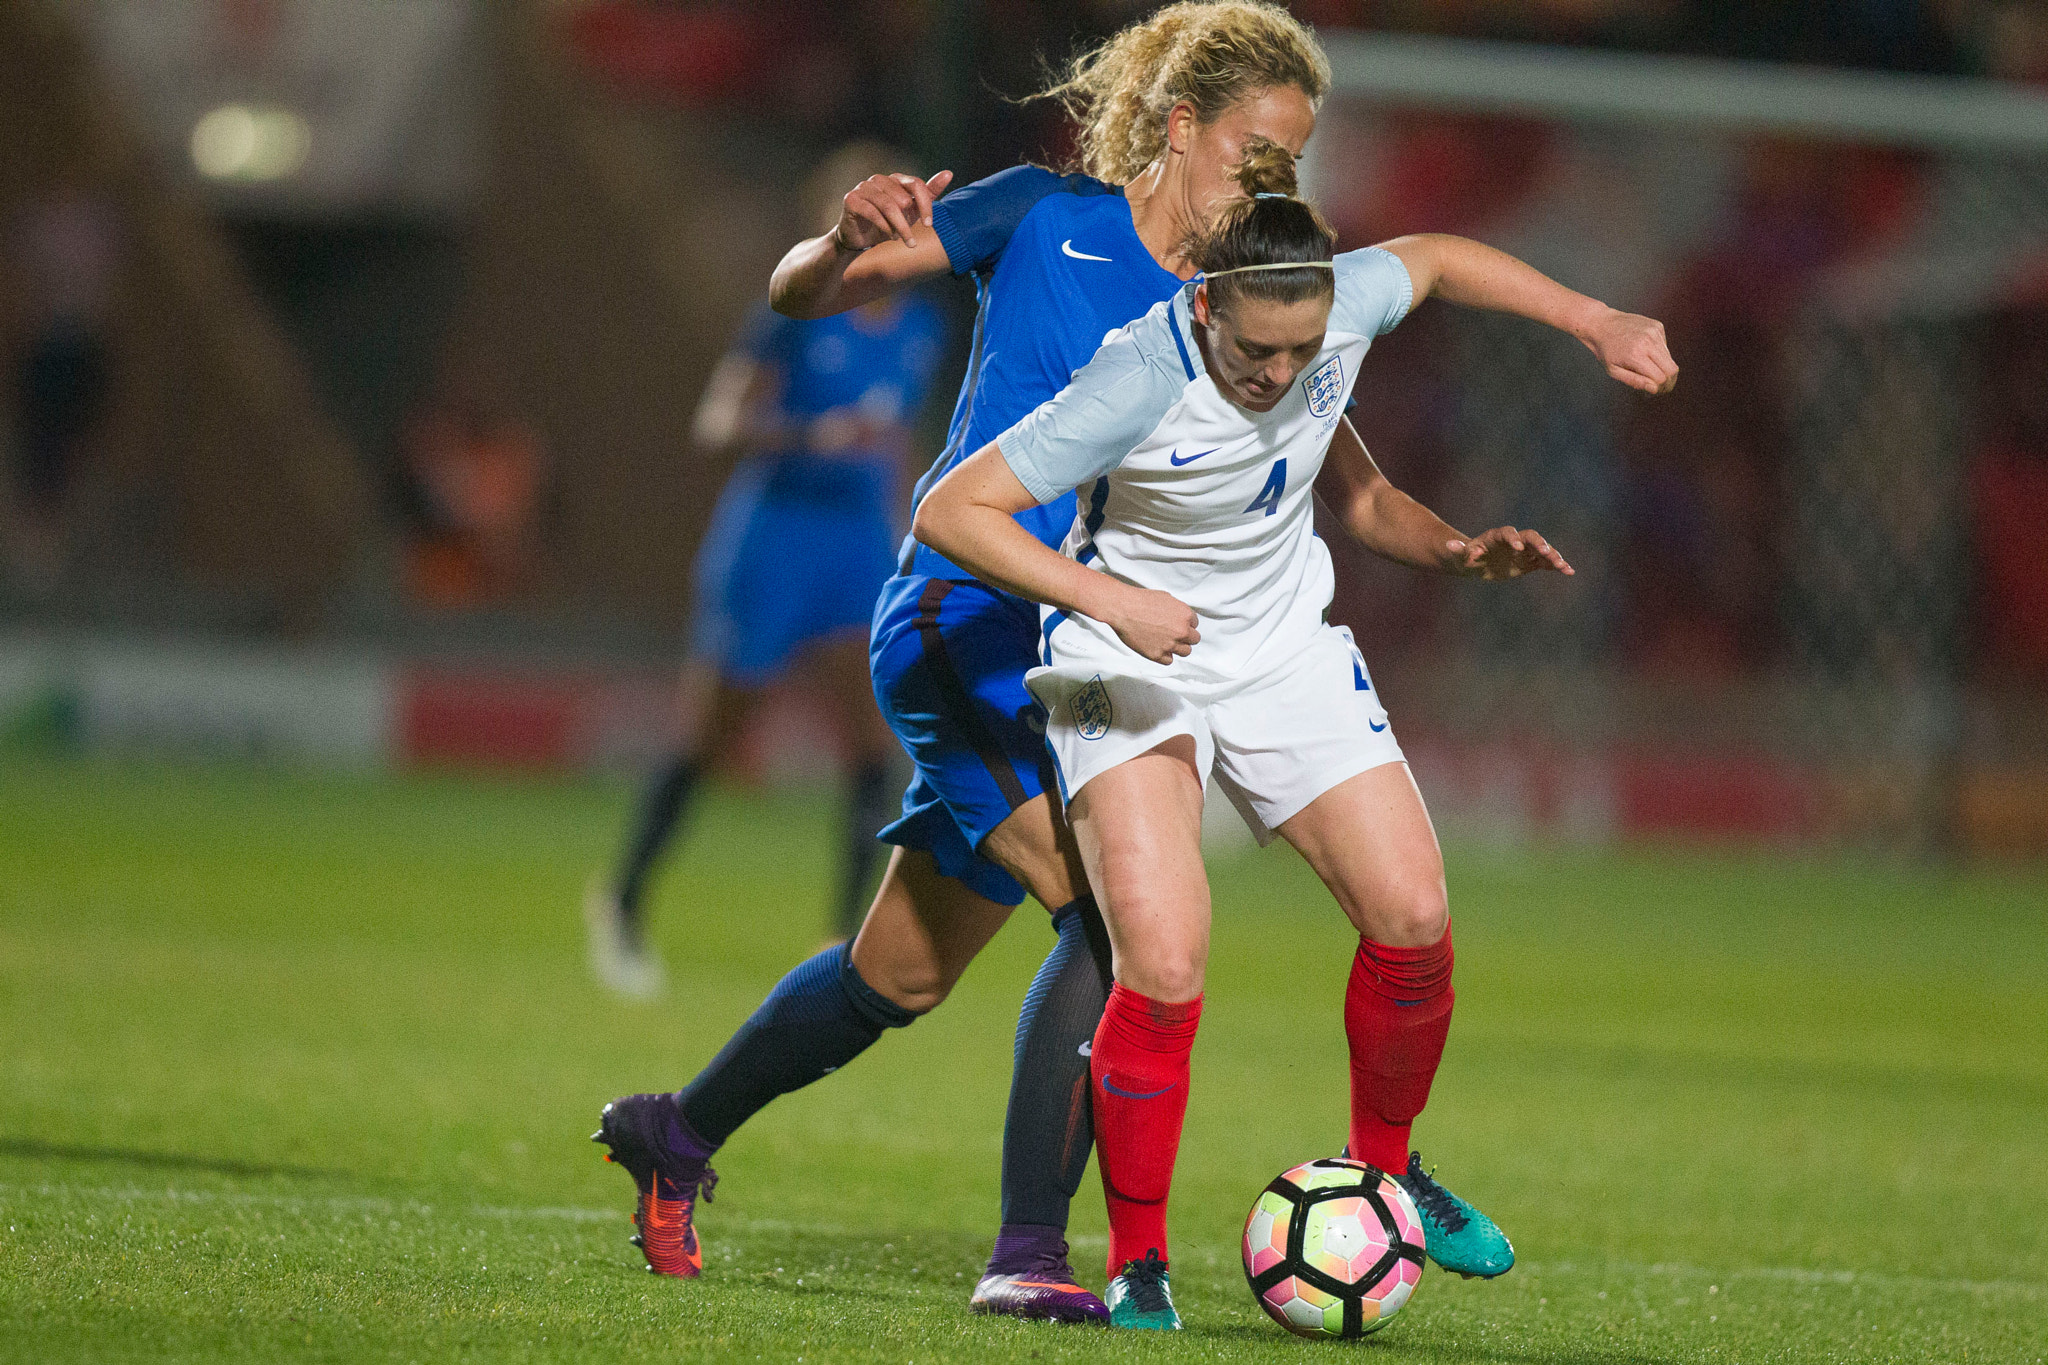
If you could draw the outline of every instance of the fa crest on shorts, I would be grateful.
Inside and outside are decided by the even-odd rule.
[[[1341,399],[1344,385],[1343,380],[1342,357],[1338,355],[1332,357],[1308,376],[1303,382],[1310,412],[1317,418],[1329,417],[1335,410]]]
[[[1085,740],[1099,740],[1108,733],[1113,717],[1111,699],[1099,674],[1075,693],[1070,704],[1078,735]]]

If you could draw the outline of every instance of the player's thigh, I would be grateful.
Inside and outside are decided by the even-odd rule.
[[[1065,817],[1048,794],[1040,793],[1015,810],[983,838],[979,851],[982,855],[1005,869],[1048,909],[1056,911],[1078,897],[1087,880],[1074,838]]]
[[[1210,929],[1210,896],[1200,846],[1203,788],[1193,736],[1181,735],[1096,775],[1072,796],[1069,808],[1079,850],[1110,933],[1117,981],[1145,996],[1172,1003],[1194,999],[1203,990]]]
[[[851,947],[853,964],[870,986],[898,1005],[920,1013],[942,1003],[968,965],[1007,920],[1013,908],[988,899],[939,871],[930,853],[900,847],[894,850],[873,904]]]
[[[1429,817],[1406,762],[1390,762],[1350,777],[1324,793],[1279,826],[1278,832],[1304,856],[1362,936],[1391,946],[1423,946],[1440,940],[1448,924],[1447,894],[1441,852]]]
[[[1038,668],[1028,675],[1028,688],[1044,713],[1044,750],[1051,755],[1060,790],[1068,796],[1068,824],[1079,807],[1073,799],[1113,772],[1112,788],[1130,781],[1126,766],[1139,759],[1164,753],[1184,760],[1194,795],[1194,822],[1199,828],[1201,788],[1214,752],[1201,711],[1174,690],[1155,681],[1115,672],[1113,659],[1090,659],[1070,649],[1061,649],[1058,664]],[[1077,870],[1074,856],[1067,856],[1064,863],[1069,875],[1101,892],[1101,868],[1084,860]]]

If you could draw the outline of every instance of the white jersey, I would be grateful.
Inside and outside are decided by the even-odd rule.
[[[1334,588],[1330,556],[1313,529],[1312,488],[1370,343],[1402,320],[1412,304],[1412,284],[1404,263],[1384,249],[1370,248],[1336,256],[1334,303],[1322,350],[1270,412],[1253,412],[1232,401],[1207,374],[1192,332],[1192,285],[1109,338],[1066,389],[996,439],[1008,466],[1041,505],[1076,490],[1077,517],[1061,549],[1069,557],[1134,585],[1168,592],[1196,611],[1201,638],[1190,655],[1163,666],[1130,651],[1103,623],[1045,608],[1042,662],[1048,666],[1096,661],[1121,673],[1219,694],[1282,666],[1317,635]]]

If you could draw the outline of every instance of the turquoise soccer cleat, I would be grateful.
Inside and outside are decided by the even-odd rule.
[[[1110,1282],[1105,1298],[1111,1327],[1144,1330],[1181,1330],[1182,1323],[1171,1299],[1167,1268],[1154,1249],[1141,1261],[1126,1261],[1122,1272]]]
[[[1427,1255],[1443,1269],[1467,1278],[1494,1278],[1508,1271],[1514,1265],[1514,1250],[1503,1231],[1481,1211],[1437,1182],[1432,1173],[1424,1169],[1419,1153],[1411,1153],[1406,1171],[1393,1176],[1414,1201],[1424,1223]]]

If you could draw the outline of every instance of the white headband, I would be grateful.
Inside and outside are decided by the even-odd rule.
[[[1239,273],[1261,271],[1322,268],[1334,270],[1334,261],[1283,262],[1247,265],[1223,270],[1204,272],[1203,278],[1208,279]]]

